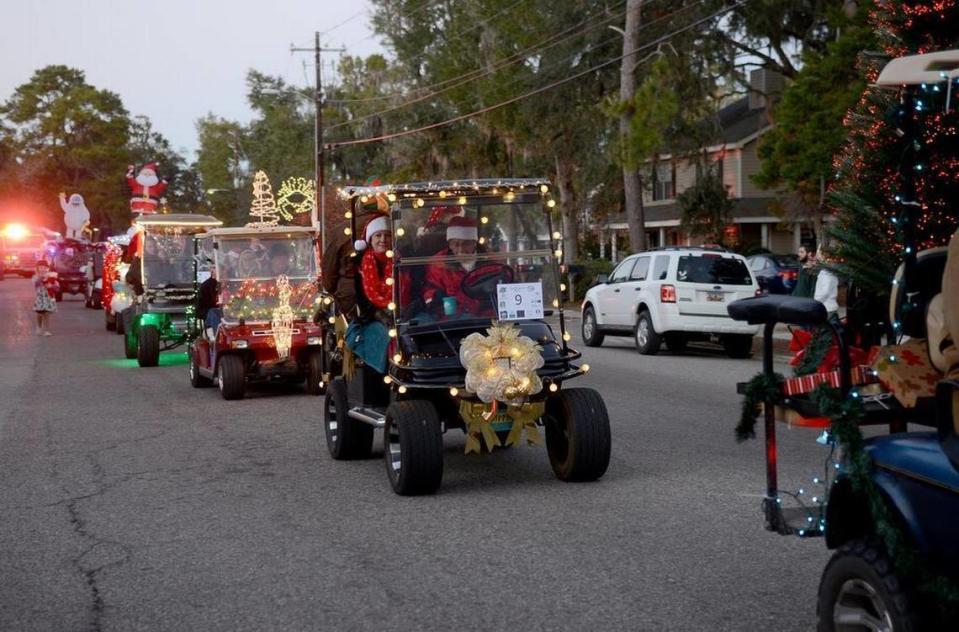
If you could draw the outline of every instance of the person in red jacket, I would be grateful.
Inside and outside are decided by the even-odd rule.
[[[462,289],[462,280],[476,265],[475,255],[477,251],[478,237],[478,228],[475,220],[467,217],[453,217],[446,230],[447,246],[433,257],[437,260],[429,265],[425,277],[424,300],[429,311],[442,316],[450,317],[460,315],[482,315],[490,310],[482,308],[480,302],[466,295]],[[453,256],[469,256],[474,255],[465,261],[443,261],[442,259]]]

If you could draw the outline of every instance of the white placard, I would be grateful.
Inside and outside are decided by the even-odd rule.
[[[504,321],[536,319],[544,318],[543,290],[541,281],[533,283],[497,284],[497,310],[499,320]]]

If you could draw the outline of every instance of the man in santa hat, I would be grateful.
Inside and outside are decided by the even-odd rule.
[[[435,255],[436,261],[430,264],[427,270],[425,280],[424,299],[428,310],[439,315],[451,316],[456,315],[482,315],[490,309],[482,309],[480,302],[466,295],[462,288],[462,279],[476,267],[476,256],[478,245],[478,228],[476,220],[468,217],[454,216],[449,221],[446,231],[447,246]],[[443,260],[453,256],[466,258],[456,261]]]
[[[134,178],[135,165],[129,165],[126,175],[127,183],[131,190],[132,194],[130,206],[132,212],[142,214],[156,213],[161,197],[169,184],[157,176],[157,164],[152,162],[144,165]]]

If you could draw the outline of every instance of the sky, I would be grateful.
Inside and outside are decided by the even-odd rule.
[[[146,115],[177,150],[184,150],[191,161],[197,146],[194,121],[210,112],[222,117],[247,122],[252,115],[246,103],[245,75],[251,67],[271,75],[279,75],[296,86],[312,86],[314,81],[313,53],[290,53],[290,44],[305,48],[313,47],[314,31],[320,31],[322,46],[332,48],[347,47],[347,54],[363,56],[384,50],[369,28],[370,5],[366,0],[175,0],[148,4],[113,0],[3,0],[4,33],[0,40],[0,102],[8,100],[17,86],[28,81],[36,69],[57,63],[83,70],[90,85],[118,93],[131,115]],[[324,61],[333,59],[337,53],[324,53]]]

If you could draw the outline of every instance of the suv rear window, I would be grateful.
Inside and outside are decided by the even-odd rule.
[[[708,256],[691,256],[687,255],[679,257],[677,272],[677,281],[682,282],[734,285],[751,285],[752,281],[748,270],[743,261],[737,258]]]

